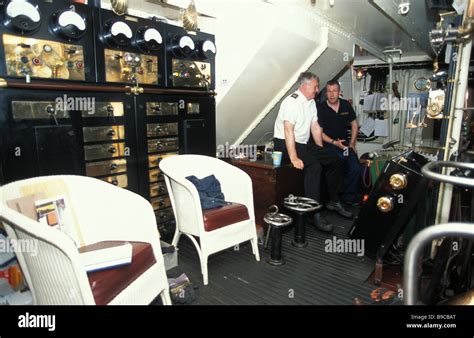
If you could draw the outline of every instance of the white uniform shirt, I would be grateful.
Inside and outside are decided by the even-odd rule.
[[[274,138],[285,139],[284,126],[284,121],[287,121],[294,125],[295,140],[297,143],[306,144],[310,137],[310,133],[311,123],[318,121],[316,105],[314,100],[307,100],[305,96],[298,90],[287,97],[282,101],[278,115],[274,127]]]

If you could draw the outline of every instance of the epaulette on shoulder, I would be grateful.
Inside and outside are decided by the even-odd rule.
[[[295,99],[298,98],[299,95],[296,93],[294,93],[290,96]]]

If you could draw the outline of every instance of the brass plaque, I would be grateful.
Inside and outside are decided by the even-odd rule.
[[[100,179],[106,182],[110,183],[114,185],[122,188],[126,188],[128,185],[128,178],[126,174],[122,175],[120,175],[112,176],[101,178]]]
[[[117,140],[125,139],[125,133],[124,126],[107,126],[103,127],[83,127],[83,134],[84,142],[104,141]]]
[[[196,87],[209,88],[211,85],[211,64],[206,62],[189,61],[176,59],[172,59],[172,78],[173,86],[178,87]]]
[[[69,112],[64,110],[60,107],[57,106],[55,102],[51,101],[12,101],[12,111],[13,119],[49,119],[54,115],[55,118],[70,118]]]
[[[92,145],[88,145],[84,146],[85,156],[86,161],[99,159],[103,159],[119,157],[125,157],[125,147],[124,143],[112,143],[110,144]]]
[[[178,150],[179,146],[179,143],[178,138],[163,138],[165,139],[160,139],[148,140],[148,153],[167,151],[174,150]]]
[[[149,171],[149,181],[151,182],[155,182],[160,181],[164,179],[164,174],[158,169],[154,169]]]
[[[157,219],[157,223],[160,223],[169,221],[174,220],[174,214],[172,208],[168,208],[163,210],[155,211],[156,219]]]
[[[158,57],[154,56],[128,52],[104,49],[106,80],[108,82],[122,82],[133,83],[137,82],[141,84],[158,84]]]
[[[176,102],[147,102],[146,105],[146,112],[147,116],[160,115],[178,115],[178,103]]]
[[[200,114],[200,104],[198,103],[188,103],[187,106],[187,114]]]
[[[156,183],[150,184],[150,196],[153,197],[165,194],[167,193],[167,190],[165,182],[158,182],[160,183]]]
[[[116,159],[118,160],[105,161],[89,163],[86,163],[86,175],[93,177],[97,176],[113,174],[127,171],[127,163],[126,159]]]
[[[151,138],[152,137],[171,136],[178,135],[178,123],[159,123],[155,124],[147,124],[147,137]]]
[[[95,102],[95,108],[91,111],[82,111],[82,117],[119,117],[124,116],[124,104],[121,102]]]
[[[158,167],[161,160],[166,157],[171,156],[178,155],[178,153],[168,153],[164,154],[148,155],[149,168],[151,168]]]
[[[57,79],[74,80],[85,80],[84,63],[84,56],[83,47],[79,45],[73,45],[53,41],[43,40],[27,37],[16,36],[4,34],[3,40],[5,55],[7,76],[31,77]]]
[[[171,206],[171,202],[169,197],[167,196],[163,196],[159,197],[151,198],[151,202],[153,209],[154,210],[158,210],[166,208]]]

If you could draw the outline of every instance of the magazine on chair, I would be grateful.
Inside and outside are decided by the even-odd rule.
[[[120,242],[101,242],[82,247],[79,249],[81,261],[87,272],[91,272],[101,270],[117,267],[130,264],[132,260],[132,244]]]
[[[71,240],[78,246],[79,240],[74,227],[74,221],[70,212],[68,200],[63,196],[59,196],[51,199],[42,199],[35,201],[35,204],[38,222],[45,225],[55,228],[61,231],[71,238]]]

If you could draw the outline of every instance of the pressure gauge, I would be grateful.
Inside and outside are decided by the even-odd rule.
[[[38,7],[29,2],[25,0],[11,0],[6,6],[5,13],[3,19],[3,24],[9,29],[13,31],[18,32],[22,34],[26,34],[31,33],[35,31],[40,27],[41,23],[41,14]]]
[[[85,35],[86,31],[86,18],[82,17],[80,14],[73,10],[66,10],[60,11],[52,15],[52,29],[55,34],[69,41],[77,40],[81,38]]]
[[[195,52],[196,46],[195,48],[195,43],[192,37],[188,35],[183,35],[179,36],[176,36],[173,42],[172,47],[173,53],[178,57],[185,57],[189,56]]]
[[[130,44],[132,39],[133,35],[132,31],[129,25],[123,21],[109,21],[105,23],[103,38],[106,42],[113,47],[122,46],[126,46]]]
[[[137,31],[136,41],[135,41],[137,45],[141,50],[146,52],[159,50],[163,44],[163,38],[161,34],[157,29],[148,27],[149,26],[143,26],[145,27],[140,27]]]
[[[214,59],[216,54],[216,47],[213,41],[207,39],[202,41],[201,41],[199,45],[199,52],[200,56],[206,59]]]

